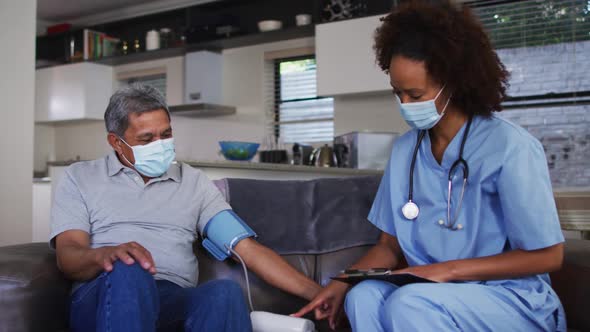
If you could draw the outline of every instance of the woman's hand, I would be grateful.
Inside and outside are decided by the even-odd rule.
[[[392,271],[392,274],[398,274],[407,273],[411,274],[427,279],[438,282],[447,282],[452,281],[452,272],[451,268],[448,264],[442,263],[437,263],[435,264],[423,265],[410,267],[394,271]]]
[[[349,285],[338,281],[333,281],[318,294],[311,302],[291,316],[297,317],[301,317],[314,310],[316,320],[328,318],[330,327],[333,331],[339,323],[342,317],[343,311],[342,305],[346,294],[350,287]]]

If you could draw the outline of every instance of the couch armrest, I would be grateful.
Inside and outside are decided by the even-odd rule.
[[[70,283],[66,281],[57,268],[55,254],[49,247],[47,243],[31,243],[12,246],[0,247],[0,331],[28,332],[41,331],[64,331],[67,326],[67,305],[70,288]]]
[[[568,239],[565,244],[564,264],[561,270],[551,274],[551,278],[553,287],[557,293],[565,309],[566,313],[568,328],[583,331],[590,331],[590,317],[588,314],[588,308],[590,308],[590,240],[578,240]]]

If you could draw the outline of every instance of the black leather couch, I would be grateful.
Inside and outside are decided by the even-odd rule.
[[[379,178],[355,178],[351,179],[327,179],[299,182],[258,181],[252,180],[233,180],[216,182],[238,214],[248,222],[259,235],[259,241],[272,247],[301,272],[323,285],[327,284],[330,278],[362,256],[374,241],[378,233],[365,219],[379,182]],[[55,256],[46,243],[32,243],[0,248],[0,332],[43,331],[67,331],[67,300],[71,284],[63,278],[56,266]],[[590,331],[590,314],[590,241],[580,240],[567,240],[566,245],[565,263],[561,271],[552,274],[553,284],[565,307],[568,320],[568,327],[574,331]],[[286,314],[293,313],[307,302],[266,285],[251,273],[250,278],[255,309]],[[200,283],[215,278],[232,278],[246,288],[241,266],[231,261],[219,262],[212,258],[196,243],[195,250],[200,266]],[[321,331],[329,330],[324,321],[315,326]],[[335,241],[325,241],[331,235]]]

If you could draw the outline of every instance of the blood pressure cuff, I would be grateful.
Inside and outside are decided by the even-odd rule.
[[[213,217],[206,225],[203,234],[204,238],[203,245],[217,260],[222,261],[231,255],[229,248],[234,248],[237,243],[243,239],[250,237],[257,237],[256,233],[239,217],[231,210],[224,210]]]

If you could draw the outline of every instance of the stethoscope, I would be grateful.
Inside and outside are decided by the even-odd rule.
[[[447,208],[447,222],[440,220],[438,222],[440,226],[453,230],[460,230],[464,227],[460,223],[455,225],[461,206],[463,199],[469,173],[469,168],[467,163],[463,156],[464,148],[473,118],[470,117],[463,135],[460,150],[459,157],[452,165],[448,173],[448,185]],[[419,208],[415,202],[413,202],[413,176],[418,150],[423,139],[427,132],[427,130],[419,131],[417,143],[414,149],[413,156],[411,163],[409,177],[409,186],[408,201],[402,208],[402,213],[406,219],[413,220],[417,218],[420,212]],[[458,205],[454,218],[451,221],[451,205],[452,177],[455,170],[459,165],[463,166],[463,181],[462,188]]]

